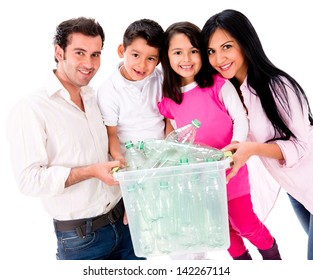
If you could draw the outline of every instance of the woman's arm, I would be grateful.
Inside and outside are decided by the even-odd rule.
[[[246,111],[244,107],[234,86],[226,79],[225,83],[221,89],[219,96],[224,105],[228,112],[233,122],[233,132],[232,143],[237,142],[242,142],[246,141],[248,133],[248,129],[249,129],[247,116]]]
[[[284,160],[283,154],[278,144],[274,143],[269,143],[247,142],[243,142],[241,143],[231,144],[224,147],[223,151],[233,151],[232,161],[233,159],[233,164],[231,172],[227,175],[227,181],[228,181],[237,174],[238,170],[246,163],[251,156],[255,155],[261,157],[265,157],[272,158],[278,160]]]

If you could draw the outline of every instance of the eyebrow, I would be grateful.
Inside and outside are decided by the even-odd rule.
[[[87,52],[88,51],[82,48],[74,48],[74,52],[75,51]],[[91,54],[101,54],[101,51],[95,51]]]
[[[81,51],[86,52],[86,50],[82,48],[74,48],[74,51]]]
[[[173,48],[171,49],[169,50],[171,51],[182,50],[185,48]],[[189,50],[197,49],[199,48],[193,46],[188,49]]]
[[[169,50],[172,50],[170,51],[180,50],[183,48],[173,48]]]
[[[219,47],[221,47],[225,45],[225,44],[234,42],[234,40],[230,40],[225,42]]]
[[[142,54],[142,52],[135,49],[131,49],[132,54],[134,52],[140,54]],[[156,57],[156,58],[160,55],[156,54],[150,54],[147,56],[152,57]]]
[[[235,40],[231,40],[227,41],[221,44],[219,47],[223,47],[225,45],[229,43],[233,43],[234,41]],[[212,49],[212,47],[208,47],[208,49]]]

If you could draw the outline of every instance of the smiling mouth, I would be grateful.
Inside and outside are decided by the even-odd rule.
[[[92,72],[92,70],[83,70],[81,69],[78,71],[84,75],[90,75]]]
[[[222,70],[225,71],[229,69],[231,67],[232,63],[229,63],[225,65],[218,67]]]
[[[184,70],[190,70],[194,67],[191,65],[187,66],[181,65],[179,67]]]
[[[140,71],[140,70],[133,69],[134,72],[141,75],[145,74],[145,72],[144,71]]]

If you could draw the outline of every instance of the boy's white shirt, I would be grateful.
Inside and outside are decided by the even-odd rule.
[[[119,70],[122,64],[121,62],[107,80],[102,83],[99,88],[97,93],[98,103],[103,116],[104,124],[108,126],[118,126],[118,135],[122,152],[125,151],[124,143],[130,140],[134,143],[140,140],[151,139],[164,139],[164,118],[159,112],[157,104],[162,98],[162,92],[163,72],[157,67],[154,72],[140,82],[127,81],[121,74]]]

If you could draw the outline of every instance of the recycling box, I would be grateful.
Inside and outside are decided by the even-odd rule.
[[[113,175],[120,184],[128,220],[130,231],[135,253],[139,257],[148,257],[166,255],[175,255],[196,252],[201,252],[227,249],[230,243],[229,236],[226,188],[226,170],[229,166],[229,158],[218,161],[197,163],[186,165],[129,171],[120,170]]]

